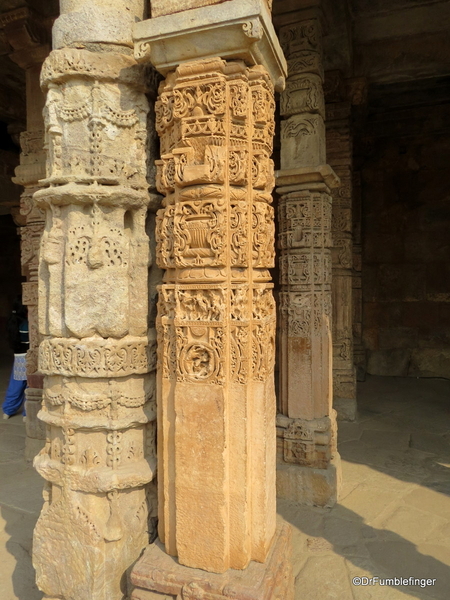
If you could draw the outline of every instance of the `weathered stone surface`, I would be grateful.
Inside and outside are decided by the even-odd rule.
[[[160,16],[173,14],[197,8],[219,4],[225,1],[230,1],[228,0],[153,0],[151,3],[151,17],[155,18]]]
[[[319,469],[311,467],[306,467],[293,464],[278,463],[277,470],[277,497],[292,500],[299,503],[312,506],[330,507],[336,505],[341,485],[341,467],[339,454],[336,454],[325,469]]]
[[[277,479],[277,492],[279,496],[310,504],[329,506],[336,501],[340,478],[338,474],[339,460],[336,449],[336,413],[332,409],[332,348],[330,343],[332,312],[331,285],[331,227],[332,223],[330,187],[338,185],[339,180],[326,163],[322,61],[322,38],[320,21],[317,17],[284,25],[280,31],[280,40],[287,57],[289,70],[286,89],[281,96],[281,113],[285,117],[281,122],[281,169],[276,173],[279,195],[279,234],[278,238],[280,281],[279,305],[280,323],[279,350],[280,374],[278,431],[280,452]]]
[[[154,330],[148,330],[148,289],[149,245],[145,230],[146,210],[150,200],[147,190],[145,147],[148,103],[144,95],[142,72],[131,57],[119,53],[122,32],[128,31],[127,43],[131,45],[131,15],[120,5],[66,1],[61,3],[62,14],[54,30],[56,46],[70,45],[72,40],[99,42],[88,50],[58,49],[48,57],[42,72],[43,89],[47,92],[45,111],[46,177],[34,197],[46,220],[39,260],[39,332],[41,336],[39,370],[45,374],[43,404],[39,417],[46,425],[46,444],[33,463],[46,482],[44,506],[34,532],[33,557],[38,586],[48,598],[121,600],[126,592],[122,579],[153,534],[156,500],[152,479],[156,471],[155,426],[155,365]],[[111,17],[117,18],[117,27],[109,29]],[[115,41],[111,53],[102,44]],[[95,37],[104,24],[106,37]],[[133,2],[131,7],[138,14],[140,2]]]
[[[285,60],[271,21],[271,15],[265,0],[231,0],[171,15],[162,16],[136,24],[134,28],[135,54],[138,61],[150,60],[157,70],[165,75],[172,70],[182,61],[205,59],[219,56],[228,59],[242,59],[250,66],[259,64],[265,67],[277,91],[282,91],[287,69]]]
[[[348,419],[353,420],[356,415],[356,380],[353,350],[353,273],[353,241],[352,237],[353,223],[352,211],[353,207],[352,170],[353,165],[352,138],[350,127],[351,107],[350,102],[340,102],[346,95],[343,90],[340,96],[339,89],[332,98],[333,104],[327,104],[326,140],[327,160],[340,179],[340,185],[332,190],[332,223],[331,227],[333,243],[331,254],[332,258],[332,307],[333,367],[333,405],[340,420]]]
[[[147,548],[144,554],[134,567],[131,576],[131,581],[135,586],[130,600],[156,600],[181,598],[186,600],[198,598],[205,600],[218,600],[232,597],[238,600],[268,600],[273,598],[294,599],[293,591],[292,568],[289,558],[291,554],[291,527],[284,523],[278,526],[271,550],[264,564],[257,563],[252,561],[244,571],[230,569],[224,574],[213,574],[197,569],[189,568],[179,564],[165,552],[158,541]]]
[[[220,573],[230,568],[245,568],[251,560],[265,561],[275,529],[275,400],[273,383],[275,308],[268,269],[273,266],[273,212],[270,194],[273,185],[272,146],[274,100],[270,78],[262,67],[247,68],[244,64],[216,59],[184,63],[164,82],[156,106],[156,127],[161,137],[161,158],[158,162],[157,187],[166,195],[165,206],[157,215],[157,254],[159,266],[166,269],[165,282],[160,288],[158,326],[159,371],[158,380],[159,431],[158,442],[160,512],[159,533],[168,553],[177,556],[181,564]]]

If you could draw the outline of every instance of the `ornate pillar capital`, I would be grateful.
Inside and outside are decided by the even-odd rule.
[[[286,559],[288,539],[276,526],[274,353],[275,349],[275,306],[269,269],[274,266],[274,213],[271,194],[274,183],[272,152],[275,107],[274,88],[282,89],[286,70],[284,58],[273,29],[267,3],[263,0],[232,0],[222,3],[184,2],[194,9],[163,15],[134,25],[135,55],[140,62],[150,61],[167,78],[160,86],[156,109],[156,127],[161,139],[161,159],[157,161],[157,186],[165,197],[157,218],[157,261],[166,272],[159,292],[158,321],[158,447],[159,535],[168,554],[155,545],[132,571],[132,581],[139,587],[180,597],[202,596],[249,598],[293,598],[290,565]],[[192,584],[192,568],[212,572]],[[161,565],[157,579],[149,569],[151,564]],[[229,583],[224,587],[218,574],[225,573]],[[139,598],[142,590],[137,588],[131,598]],[[166,554],[179,557],[176,565]]]
[[[248,66],[261,65],[267,70],[276,91],[282,91],[287,71],[285,60],[272,23],[269,9],[265,0],[231,0],[224,3],[201,7],[175,14],[168,14],[137,23],[134,27],[135,57],[139,61],[150,61],[158,71],[164,75],[173,70],[182,62],[220,57],[227,60],[243,60]]]

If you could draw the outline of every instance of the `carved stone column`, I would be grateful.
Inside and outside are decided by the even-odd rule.
[[[363,342],[362,335],[362,313],[363,309],[362,292],[362,240],[361,235],[362,231],[362,206],[361,183],[361,172],[357,171],[353,173],[353,260],[353,276],[352,280],[353,294],[353,337],[354,363],[356,370],[356,377],[358,381],[364,381],[366,373],[366,353]]]
[[[133,571],[134,599],[152,598],[151,591],[179,598],[292,598],[287,530],[283,525],[276,534],[275,459],[275,395],[273,375],[275,340],[275,308],[269,271],[274,265],[274,225],[271,192],[274,185],[272,151],[274,99],[273,89],[283,75],[283,60],[265,3],[255,2],[243,4],[238,0],[219,5],[160,17],[136,26],[136,52],[142,61],[148,57],[165,77],[156,106],[156,126],[161,138],[161,159],[158,163],[158,188],[166,196],[157,223],[157,259],[165,274],[159,297],[158,320],[158,447],[159,537],[167,553],[158,545],[148,549]],[[169,555],[179,557],[177,565]],[[248,569],[239,575],[234,569]]]
[[[26,112],[27,130],[20,135],[21,150],[20,164],[16,169],[13,181],[25,188],[21,196],[20,213],[25,222],[21,229],[21,252],[22,274],[28,279],[22,286],[22,301],[28,308],[30,348],[27,354],[27,372],[28,386],[25,393],[27,401],[26,410],[27,411],[25,456],[29,461],[41,450],[45,443],[45,428],[37,417],[42,401],[43,378],[38,372],[38,348],[39,344],[38,321],[38,281],[39,247],[45,220],[44,212],[36,206],[32,199],[33,195],[40,187],[39,182],[45,175],[44,126],[42,112],[45,100],[39,84],[40,71],[43,62],[50,52],[49,33],[44,23],[26,7],[6,14],[7,22],[4,27],[4,33],[14,50],[9,57],[25,71],[26,91]]]
[[[121,600],[127,596],[127,571],[148,543],[153,492],[151,484],[156,468],[155,445],[155,334],[148,327],[148,288],[149,246],[145,226],[148,198],[146,175],[146,133],[148,105],[144,93],[144,76],[131,54],[131,23],[143,16],[143,2],[116,2],[64,0],[53,33],[54,49],[43,65],[41,79],[46,96],[45,117],[45,141],[48,158],[46,178],[33,198],[46,215],[39,262],[39,329],[43,338],[39,350],[39,370],[45,375],[43,408],[38,417],[47,424],[46,446],[35,460],[35,467],[46,480],[45,503],[34,532],[33,559],[39,586],[48,600]]]
[[[279,318],[281,331],[279,349],[280,378],[278,427],[279,445],[279,462],[277,474],[277,494],[310,505],[331,506],[336,502],[340,481],[340,459],[336,449],[336,414],[332,407],[331,284],[331,227],[332,207],[330,189],[340,182],[326,161],[320,15],[312,11],[307,20],[299,21],[299,14],[287,15],[281,21],[280,40],[288,60],[288,78],[285,91],[281,94],[281,169],[276,175],[279,196],[280,304]]]
[[[326,138],[327,160],[340,179],[340,186],[333,190],[332,229],[333,244],[332,253],[333,357],[333,404],[337,412],[338,419],[347,420],[354,420],[356,416],[356,380],[353,356],[353,310],[352,285],[353,281],[352,206],[352,138],[350,126],[351,110],[351,103],[340,97],[330,99],[339,101],[327,103]],[[340,74],[335,75],[340,79]]]

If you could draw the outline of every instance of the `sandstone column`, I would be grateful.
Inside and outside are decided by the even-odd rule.
[[[280,497],[290,498],[303,503],[330,506],[336,502],[340,481],[340,459],[336,449],[336,415],[332,407],[331,282],[331,224],[332,208],[330,190],[339,180],[326,162],[321,32],[320,14],[311,10],[305,20],[300,20],[302,12],[280,16],[280,40],[288,60],[288,78],[285,91],[281,94],[281,169],[276,175],[279,196],[280,306],[280,377],[278,431],[280,452],[277,476],[277,492]]]
[[[362,292],[362,240],[361,235],[362,231],[362,206],[361,183],[361,172],[356,170],[353,174],[353,212],[353,276],[352,280],[353,294],[353,347],[354,363],[356,370],[356,377],[358,381],[364,381],[366,372],[366,353],[363,342],[362,335],[362,313],[363,309]]]
[[[332,307],[333,369],[333,404],[337,412],[338,419],[347,420],[354,420],[356,416],[356,381],[353,354],[353,305],[352,290],[353,278],[352,215],[352,136],[350,127],[351,103],[338,94],[326,106],[327,115],[326,124],[326,140],[327,160],[340,179],[340,185],[332,191],[332,237],[333,241],[332,254]],[[339,72],[334,76],[343,83]],[[345,86],[340,84],[341,88],[345,91]]]
[[[53,50],[42,67],[41,82],[46,95],[45,113],[46,175],[34,197],[46,218],[39,259],[39,330],[43,338],[39,350],[39,370],[45,375],[43,408],[39,416],[47,425],[47,444],[35,461],[38,472],[46,479],[45,503],[34,532],[33,557],[38,586],[48,600],[122,600],[127,594],[126,572],[149,541],[148,520],[152,502],[151,482],[156,469],[155,446],[155,346],[153,332],[148,330],[148,276],[149,254],[145,223],[149,198],[146,179],[146,129],[148,108],[143,85],[143,74],[131,54],[131,24],[143,16],[143,1],[126,2],[110,0],[60,0],[61,14],[53,28]]]
[[[272,151],[274,99],[273,89],[283,77],[283,58],[264,2],[234,0],[221,4],[170,15],[171,6],[156,2],[151,6],[158,17],[135,27],[136,55],[144,61],[149,59],[165,77],[156,106],[156,126],[161,138],[161,160],[157,161],[159,190],[165,195],[157,226],[157,261],[165,271],[158,309],[158,448],[159,536],[166,553],[157,545],[149,549],[132,573],[132,580],[137,586],[132,598],[150,598],[149,590],[180,598],[291,598],[286,528],[276,531],[275,482],[275,398],[273,374],[275,339],[275,306],[268,269],[274,266],[274,228],[271,192],[274,185]],[[251,566],[242,576],[229,569],[246,569],[253,560],[267,565]],[[168,555],[178,556],[178,566]]]
[[[46,26],[38,17],[25,8],[2,15],[5,20],[4,33],[14,50],[9,57],[25,71],[26,93],[26,114],[27,130],[20,135],[21,151],[20,164],[16,169],[13,181],[25,188],[21,196],[20,211],[24,224],[21,228],[21,253],[22,273],[28,280],[22,284],[22,301],[28,308],[30,347],[27,356],[27,372],[28,386],[26,390],[27,410],[25,457],[30,460],[41,450],[45,443],[45,428],[36,416],[41,407],[43,378],[38,373],[38,352],[39,340],[37,315],[39,246],[44,226],[44,212],[36,206],[32,199],[33,193],[39,189],[39,180],[45,176],[44,128],[42,112],[45,100],[39,84],[41,66],[50,51],[50,46],[47,42],[50,36]]]

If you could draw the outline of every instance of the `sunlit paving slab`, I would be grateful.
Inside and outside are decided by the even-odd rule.
[[[449,434],[443,423],[450,382],[437,388],[432,382],[418,381],[416,394],[433,405],[434,418],[440,424],[442,432],[434,449],[426,435],[427,451],[418,448],[421,438],[420,431],[408,432],[408,424],[424,409],[416,400],[407,381],[403,392],[401,379],[371,377],[359,386],[359,402],[363,413],[370,406],[373,416],[365,416],[364,420],[341,426],[344,433],[340,449],[343,459],[343,487],[339,503],[332,509],[302,506],[285,500],[278,501],[278,512],[293,528],[293,571],[296,582],[295,600],[447,600],[450,583],[450,455],[444,446]],[[23,458],[25,427],[20,415],[0,424],[0,562],[0,600],[39,600],[43,597],[36,587],[31,562],[32,531],[42,504],[42,480]],[[375,427],[381,421],[377,409],[377,386],[381,389],[380,398],[389,393],[396,414],[389,413],[389,427]],[[372,437],[364,437],[363,431],[380,431],[386,443],[376,447]],[[396,439],[409,436],[417,442],[406,445],[397,443]],[[412,404],[400,402],[399,397],[404,393],[409,395]],[[433,417],[429,415],[427,429]]]

